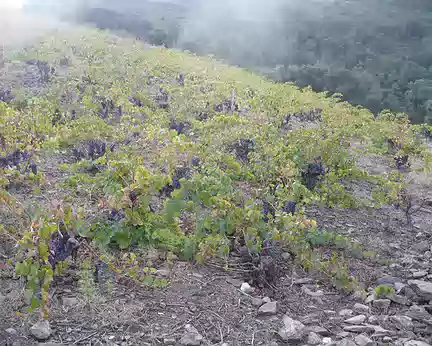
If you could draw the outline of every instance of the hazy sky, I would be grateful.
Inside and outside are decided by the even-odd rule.
[[[17,8],[22,8],[24,0],[0,0],[0,7]]]

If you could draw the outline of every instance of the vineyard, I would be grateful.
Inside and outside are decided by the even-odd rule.
[[[431,127],[410,124],[406,115],[384,112],[375,117],[368,111],[341,101],[339,95],[319,94],[287,84],[273,83],[244,70],[222,64],[216,60],[151,46],[98,31],[76,30],[47,36],[43,41],[4,58],[0,72],[0,255],[0,345],[29,345],[49,339],[60,344],[104,345],[247,345],[312,344],[364,345],[378,344],[425,345],[431,341],[430,284],[432,205],[429,174],[432,167],[432,156],[429,146]],[[355,313],[340,315],[341,308],[353,305],[365,307],[358,324],[344,320]],[[418,308],[427,316],[421,321],[408,314]],[[400,315],[410,320],[409,329],[403,325]],[[375,313],[388,303],[385,313]]]

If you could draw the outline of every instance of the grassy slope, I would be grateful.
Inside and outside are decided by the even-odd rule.
[[[6,199],[13,209],[4,212],[3,223],[9,226],[5,219],[24,208],[50,232],[55,232],[57,223],[63,219],[71,231],[94,237],[97,243],[103,245],[113,242],[125,248],[137,245],[151,245],[164,248],[188,258],[195,256],[202,258],[217,253],[223,255],[236,250],[233,236],[247,244],[252,252],[259,251],[267,234],[286,241],[288,246],[310,259],[311,249],[304,236],[306,230],[314,232],[315,224],[301,216],[292,217],[281,211],[288,201],[355,207],[371,201],[361,201],[344,190],[354,180],[378,182],[377,177],[369,176],[355,165],[358,155],[387,155],[387,139],[398,136],[408,152],[416,151],[420,157],[428,157],[419,149],[413,150],[415,142],[410,125],[404,120],[394,121],[385,116],[377,120],[368,112],[308,90],[300,90],[291,85],[273,83],[244,70],[224,65],[212,59],[193,56],[170,50],[146,47],[141,43],[95,31],[73,32],[51,35],[35,48],[29,50],[7,64],[11,72],[23,69],[23,62],[32,59],[44,60],[56,68],[56,74],[44,85],[33,83],[30,88],[14,83],[16,99],[10,106],[0,104],[0,127],[5,140],[4,155],[19,149],[29,151],[40,169],[36,177],[31,172],[2,171]],[[301,171],[319,155],[330,171],[322,185],[312,193],[301,184]],[[294,131],[281,125],[287,114],[296,114],[322,109],[321,121],[292,122]],[[188,181],[181,181],[182,189],[174,191],[171,198],[159,192],[177,176],[179,167],[188,170]],[[253,140],[254,150],[249,153],[247,162],[236,159],[234,147],[239,140]],[[90,159],[88,153],[91,141],[104,142],[109,150],[100,159]],[[275,219],[265,224],[262,219],[263,199],[268,200],[277,212]],[[215,106],[234,98],[239,112],[215,112]],[[159,88],[163,88],[169,96],[169,108],[160,108],[156,100]],[[124,210],[126,218],[108,221],[107,214],[113,210]],[[100,117],[101,104],[114,103],[106,120]],[[52,213],[48,207],[55,199],[63,212]],[[73,148],[83,153],[86,159],[76,162],[73,158]],[[19,224],[19,234],[29,228],[29,220],[21,219]],[[361,150],[356,150],[350,143],[365,141]],[[181,86],[176,80],[182,72],[185,76],[185,85]],[[180,135],[170,128],[184,126],[184,134]],[[32,208],[38,202],[43,212],[37,215]],[[378,186],[387,186],[387,177],[383,177]],[[269,187],[278,185],[275,194],[269,193]],[[10,185],[19,181],[21,185],[12,191]],[[193,165],[194,158],[200,158],[199,166]],[[56,109],[60,109],[61,117],[55,116]],[[134,105],[130,100],[134,95],[136,100]],[[135,202],[131,192],[139,197]],[[31,79],[31,72],[24,75]]]

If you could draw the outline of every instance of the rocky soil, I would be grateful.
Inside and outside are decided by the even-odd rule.
[[[414,216],[414,227],[405,226],[401,213],[387,209],[376,211],[344,211],[317,209],[310,211],[325,230],[336,230],[342,234],[348,234],[381,254],[379,261],[351,258],[361,286],[368,294],[344,293],[336,289],[324,277],[304,272],[292,262],[289,254],[283,254],[285,275],[272,287],[260,288],[246,283],[250,276],[234,271],[227,272],[212,263],[204,266],[178,261],[169,266],[164,264],[163,253],[154,251],[148,256],[152,263],[159,263],[159,276],[170,280],[170,287],[160,290],[148,290],[121,279],[115,280],[111,294],[90,298],[78,290],[78,273],[72,264],[67,274],[56,286],[52,294],[52,315],[49,323],[35,324],[37,316],[20,317],[14,314],[25,304],[22,283],[13,279],[7,266],[3,264],[1,272],[0,298],[3,313],[0,317],[1,345],[276,345],[382,345],[425,346],[432,343],[432,289],[430,212],[428,208]],[[386,298],[376,297],[375,290],[379,285],[391,285],[397,294]],[[2,248],[2,263],[9,254]]]

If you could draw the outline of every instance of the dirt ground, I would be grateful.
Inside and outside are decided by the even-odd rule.
[[[52,314],[50,319],[53,332],[50,342],[67,345],[162,345],[177,344],[185,331],[185,325],[192,324],[203,337],[203,345],[287,345],[278,335],[282,317],[288,315],[306,325],[325,328],[321,333],[337,341],[343,333],[342,318],[337,314],[343,309],[350,309],[357,302],[362,302],[361,298],[336,290],[325,278],[304,272],[288,259],[284,264],[285,272],[274,288],[256,289],[253,293],[245,294],[240,289],[241,284],[249,279],[247,274],[226,271],[216,264],[200,265],[177,261],[171,266],[156,258],[160,264],[159,275],[170,280],[170,286],[164,289],[147,289],[122,280],[115,282],[110,296],[104,296],[99,300],[89,300],[78,291],[78,276],[72,265],[67,275],[54,289],[52,300]],[[318,219],[320,227],[358,239],[366,248],[375,250],[380,256],[381,262],[352,258],[351,268],[366,289],[375,286],[378,279],[390,275],[404,282],[412,277],[415,270],[430,270],[430,263],[423,255],[431,244],[432,207],[416,214],[413,228],[404,225],[403,215],[394,210],[385,209],[372,211],[315,209],[308,212]],[[2,265],[0,291],[3,295],[2,312],[0,319],[0,335],[5,341],[0,345],[33,345],[38,343],[28,334],[28,329],[37,316],[22,318],[15,314],[25,303],[22,296],[23,284],[9,276],[10,271]],[[252,297],[259,298],[267,297],[278,302],[277,312],[269,316],[261,316]],[[409,306],[393,303],[385,315],[402,314]],[[429,326],[426,333],[414,333],[430,343],[432,331]],[[10,253],[4,248],[8,245],[5,241],[0,254],[3,264]],[[394,338],[414,336],[401,330],[395,330]],[[17,333],[11,335],[4,331],[12,327]],[[323,295],[311,296],[310,292],[321,291]]]

